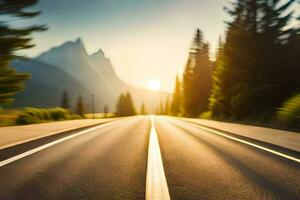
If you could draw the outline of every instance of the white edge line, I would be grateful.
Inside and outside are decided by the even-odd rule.
[[[43,135],[20,141],[11,143],[9,144],[4,145],[0,147],[0,151],[7,148],[15,146],[21,144],[29,142],[40,139],[46,137],[59,134],[66,132],[72,131],[76,131],[78,129],[87,128],[93,126],[97,126],[114,121],[115,120],[107,120],[109,121],[100,122],[95,124],[91,124],[86,126],[74,128],[68,128],[61,130],[48,133],[46,133]]]
[[[170,200],[169,190],[168,187],[165,175],[162,159],[157,133],[154,124],[154,116],[150,116],[151,118],[151,129],[149,137],[148,156],[147,167],[146,188],[146,195],[145,199],[148,200]]]
[[[219,131],[214,130],[210,128],[204,127],[203,126],[199,124],[196,124],[186,121],[185,122],[190,124],[201,129],[227,138],[244,144],[260,149],[276,155],[290,160],[294,161],[298,163],[300,163],[300,159],[288,155],[271,149],[266,147],[261,146],[247,141],[230,136]]]
[[[110,122],[103,124],[101,124],[95,127],[90,128],[71,135],[54,141],[41,146],[27,151],[18,155],[15,156],[7,159],[0,162],[0,167],[2,167],[18,160],[45,149],[52,146],[70,139],[81,135],[104,127],[108,125],[111,125],[120,121],[112,121],[114,122]]]

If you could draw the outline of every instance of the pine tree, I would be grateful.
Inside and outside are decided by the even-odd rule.
[[[70,109],[69,98],[68,94],[66,90],[64,90],[62,97],[61,107],[65,109]]]
[[[181,100],[182,102],[181,97],[182,99],[181,90],[181,85],[178,74],[176,77],[176,79],[175,88],[173,94],[171,106],[170,110],[172,114],[176,116],[177,115],[181,112]]]
[[[222,50],[222,54],[219,57],[218,64],[214,72],[214,83],[210,101],[210,104],[213,117],[218,118],[226,118],[234,116],[237,118],[241,118],[245,115],[249,114],[250,104],[252,98],[251,95],[251,69],[255,64],[255,47],[255,39],[249,30],[253,28],[248,26],[247,21],[252,21],[247,18],[252,17],[251,15],[247,16],[247,8],[245,0],[240,0],[236,2],[234,10],[228,10],[228,13],[233,16],[234,20],[230,23],[228,23],[228,28],[226,40]]]
[[[119,116],[131,116],[136,114],[136,110],[135,110],[133,101],[130,93],[128,92],[125,94],[122,93],[119,98],[117,104],[117,108],[116,115]]]
[[[216,59],[214,68],[212,76],[212,90],[211,95],[209,100],[209,104],[210,110],[214,116],[212,117],[220,117],[223,104],[222,99],[222,83],[220,77],[221,76],[222,76],[223,69],[221,68],[223,59],[223,55],[224,43],[220,36],[219,40],[218,47],[216,55]]]
[[[209,106],[209,101],[211,86],[211,75],[212,77],[211,71],[212,65],[209,58],[209,46],[207,43],[203,43],[202,49],[199,49],[196,55],[196,64],[194,70],[194,110],[194,116],[198,116],[199,114],[208,110]]]
[[[258,63],[256,66],[255,71],[261,72],[255,76],[255,82],[257,85],[257,89],[254,100],[257,108],[256,112],[258,113],[262,110],[271,111],[275,111],[278,106],[280,106],[283,101],[291,96],[295,90],[299,90],[299,86],[294,85],[297,78],[295,75],[297,71],[293,67],[292,63],[289,64],[289,45],[291,42],[294,30],[293,27],[289,27],[293,13],[293,11],[288,11],[295,1],[295,0],[284,1],[282,0],[261,0],[260,4],[262,17],[258,20],[259,28],[259,43],[258,50],[259,54],[257,59]]]
[[[33,26],[18,28],[14,28],[9,25],[9,18],[13,17],[21,19],[26,18],[31,18],[41,14],[38,12],[23,11],[36,4],[38,0],[24,1],[26,0],[19,1],[1,0],[0,5],[0,15],[4,16],[0,22],[0,105],[13,102],[14,97],[16,93],[24,88],[24,82],[31,77],[28,74],[20,73],[10,67],[10,61],[16,57],[15,52],[19,50],[30,48],[34,46],[30,43],[31,41],[30,34],[37,31],[42,31],[47,29],[43,26]],[[6,22],[5,19],[8,19]]]
[[[103,110],[103,117],[106,118],[108,113],[108,106],[106,105],[104,105]]]
[[[124,116],[126,111],[125,110],[125,106],[124,108],[125,104],[125,97],[123,93],[119,96],[119,98],[117,103],[116,114],[118,116]]]
[[[165,115],[169,115],[170,113],[170,102],[169,97],[167,97],[165,102],[164,113]]]
[[[141,115],[145,115],[146,114],[146,110],[145,105],[143,102],[141,105],[140,113]]]
[[[80,115],[80,116],[84,117],[85,110],[82,96],[79,96],[77,100],[76,107],[75,111],[76,109],[76,114]]]
[[[128,91],[125,97],[126,101],[127,113],[127,115],[132,116],[132,115],[136,115],[136,109],[135,109],[133,101],[130,93]]]
[[[214,74],[214,82],[210,103],[213,116],[219,118],[231,118],[242,119],[256,117],[264,112],[270,115],[270,111],[275,110],[288,95],[299,88],[296,84],[295,70],[291,70],[291,65],[287,64],[288,46],[291,42],[292,34],[294,30],[288,26],[292,14],[287,11],[294,1],[290,1],[286,2],[278,0],[237,0],[234,9],[227,12],[233,17],[233,21],[228,24],[227,36],[216,68]]]
[[[192,96],[193,90],[192,86],[193,80],[193,71],[191,58],[188,58],[188,62],[187,62],[185,70],[183,76],[183,115],[189,117],[193,111],[193,105]]]
[[[209,99],[211,86],[211,70],[212,66],[211,62],[209,58],[209,46],[207,43],[203,42],[203,38],[202,33],[199,29],[197,29],[192,45],[189,56],[187,65],[184,73],[183,80],[183,99],[184,115],[191,117],[197,117],[200,113],[208,110]]]

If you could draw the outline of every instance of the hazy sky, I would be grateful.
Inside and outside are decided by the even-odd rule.
[[[26,55],[35,56],[53,46],[56,46],[68,40],[74,40],[78,37],[82,38],[89,53],[96,51],[101,48],[112,62],[119,76],[124,80],[131,84],[144,87],[150,79],[157,79],[161,80],[163,89],[169,91],[173,90],[174,81],[176,74],[182,72],[187,59],[188,52],[195,29],[199,27],[204,33],[205,39],[210,42],[214,51],[219,35],[224,33],[225,27],[224,20],[228,19],[228,15],[223,11],[223,7],[228,4],[226,0],[41,0],[37,7],[44,13],[39,17],[31,21],[37,23],[47,23],[50,29],[44,33],[34,35],[37,46],[33,49],[26,52]]]

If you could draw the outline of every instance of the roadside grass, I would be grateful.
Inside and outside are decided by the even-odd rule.
[[[6,109],[0,108],[0,127],[7,126],[23,125],[32,124],[43,123],[55,121],[73,120],[80,119],[93,119],[93,114],[90,113],[85,115],[84,117],[72,113],[68,110],[59,107],[51,108],[38,108],[26,107],[28,108],[16,109]],[[115,117],[113,113],[104,114],[102,113],[95,113],[95,119],[98,119]]]
[[[102,113],[98,113],[92,114],[94,113],[87,113],[89,114],[85,114],[85,118],[88,119],[98,119],[107,118],[111,118],[116,117],[114,113],[108,113],[106,114]]]
[[[16,125],[16,122],[15,121],[18,116],[21,112],[21,110],[15,109],[4,109],[0,108],[0,126],[11,126]]]

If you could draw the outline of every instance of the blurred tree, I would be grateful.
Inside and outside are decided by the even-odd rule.
[[[0,104],[9,103],[13,102],[13,98],[17,92],[23,89],[24,81],[30,78],[29,74],[18,73],[12,68],[10,67],[10,63],[12,59],[16,56],[15,53],[16,51],[33,47],[34,45],[30,43],[31,41],[30,34],[36,31],[42,31],[46,30],[45,26],[33,26],[18,28],[14,28],[8,24],[11,22],[9,20],[12,16],[20,19],[23,18],[31,18],[36,16],[40,14],[40,12],[36,12],[24,11],[26,9],[34,5],[39,1],[36,0],[0,0],[0,15],[5,16],[0,21]],[[3,19],[7,19],[6,21]]]
[[[294,27],[290,25],[293,14],[293,10],[290,10],[290,8],[296,0],[290,0],[286,1],[280,0],[259,0],[257,4],[259,5],[257,11],[261,17],[257,19],[258,29],[257,34],[258,40],[257,55],[256,53],[257,64],[255,65],[253,70],[255,74],[253,77],[253,81],[255,89],[255,93],[253,103],[255,104],[256,110],[254,110],[254,114],[259,113],[263,110],[270,112],[273,116],[273,112],[288,98],[298,90],[299,92],[299,81],[300,75],[298,74],[298,78],[296,77],[297,71],[293,63],[289,62],[291,54],[294,54],[290,51],[295,51],[291,45],[291,44],[297,41],[292,41],[294,33]],[[300,64],[298,60],[298,72]],[[297,54],[299,55],[299,50]]]
[[[184,115],[191,117],[196,117],[201,113],[208,110],[209,99],[211,86],[211,72],[212,64],[209,58],[209,46],[207,43],[203,42],[203,38],[202,33],[199,29],[197,29],[192,46],[190,50],[190,53],[187,65],[184,73],[183,80],[183,86],[184,108]]]
[[[299,85],[295,84],[296,81],[295,72],[288,63],[286,56],[294,54],[288,51],[294,29],[288,26],[292,15],[288,10],[295,0],[291,0],[286,2],[278,0],[237,0],[233,5],[235,6],[233,10],[226,10],[233,17],[233,21],[228,24],[227,36],[224,46],[223,44],[220,53],[217,57],[217,65],[214,73],[212,94],[210,100],[210,107],[212,112],[212,116],[216,118],[232,118],[241,119],[254,117],[255,118],[263,112],[270,113],[276,110],[276,107],[294,91],[299,90]]]
[[[193,111],[193,107],[192,96],[193,90],[192,85],[193,79],[192,81],[193,75],[192,61],[190,57],[189,56],[183,76],[183,112],[184,116],[187,116],[188,118]]]
[[[233,22],[228,23],[227,37],[224,45],[219,53],[217,64],[214,74],[214,83],[210,101],[210,104],[212,112],[212,116],[216,118],[225,118],[234,116],[239,118],[249,114],[249,103],[251,100],[250,84],[251,72],[251,67],[255,65],[255,49],[254,47],[256,43],[251,29],[253,29],[252,22],[249,26],[252,16],[253,15],[247,15],[247,1],[243,0],[240,0],[236,2],[234,10],[227,10],[230,15],[234,18]]]
[[[141,115],[145,115],[147,113],[146,110],[145,105],[143,102],[141,105],[140,113]]]
[[[195,59],[196,61],[194,69],[194,93],[193,91],[194,97],[194,106],[195,110],[193,116],[197,116],[201,113],[207,111],[209,107],[209,101],[211,86],[211,76],[212,64],[209,58],[209,45],[206,43],[204,43],[201,49],[200,49],[196,52]]]
[[[164,115],[165,114],[164,111],[165,111],[164,106],[163,100],[160,101],[159,111],[159,115]]]
[[[130,93],[128,91],[125,95],[122,93],[119,98],[117,104],[117,108],[116,115],[119,116],[131,116],[136,114],[136,110],[135,110],[133,101]]]
[[[108,107],[109,106],[105,105],[104,104],[103,111],[104,118],[106,118],[108,113]]]
[[[170,102],[169,97],[167,97],[165,102],[164,113],[165,115],[169,115],[170,113]]]
[[[79,96],[77,100],[76,107],[75,111],[76,109],[76,114],[80,115],[80,116],[84,117],[85,111],[83,100],[82,96]]]
[[[178,74],[176,77],[176,81],[175,88],[173,94],[171,106],[170,111],[173,115],[178,115],[181,111],[181,100],[182,102],[181,97],[182,97],[181,92],[181,85]]]
[[[61,107],[65,109],[70,109],[69,99],[68,94],[66,90],[64,90],[63,93],[62,98]]]
[[[128,91],[125,97],[126,98],[127,112],[127,113],[129,116],[134,115],[136,115],[136,111],[134,105],[131,95]]]

